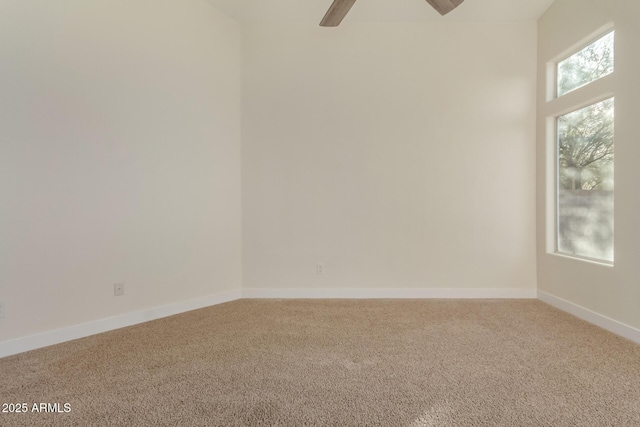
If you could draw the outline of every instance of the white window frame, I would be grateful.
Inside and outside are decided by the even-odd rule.
[[[615,97],[614,84],[616,71],[615,66],[613,72],[603,77],[571,91],[559,97],[557,95],[557,77],[558,63],[568,58],[608,34],[615,31],[614,23],[609,23],[566,49],[547,62],[546,69],[546,102],[544,106],[546,154],[545,158],[546,170],[546,252],[551,255],[606,266],[613,266],[613,262],[558,252],[558,189],[557,128],[557,119],[562,116],[608,99]],[[614,62],[615,58],[615,40],[614,42]]]

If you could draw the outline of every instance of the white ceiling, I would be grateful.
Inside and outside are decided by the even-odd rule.
[[[343,23],[354,22],[479,22],[520,21],[537,20],[551,4],[555,0],[467,0],[455,10],[443,18],[424,0],[358,0]],[[294,22],[318,24],[331,4],[333,0],[207,0],[220,10],[241,22],[267,21],[272,22]]]

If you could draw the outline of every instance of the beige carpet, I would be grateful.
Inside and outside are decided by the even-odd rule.
[[[1,426],[342,426],[640,426],[640,347],[537,301],[307,300],[241,300],[11,357],[0,359],[0,398],[3,403],[34,403],[70,403],[71,413],[0,414]]]

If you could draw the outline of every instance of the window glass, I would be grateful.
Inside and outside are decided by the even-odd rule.
[[[614,33],[611,32],[563,61],[559,62],[557,68],[557,95],[561,96],[609,74],[613,73],[614,67]]]
[[[558,167],[557,236],[557,250],[562,253],[612,262],[614,250],[613,242],[614,154],[614,98],[597,103],[557,118],[557,163]]]

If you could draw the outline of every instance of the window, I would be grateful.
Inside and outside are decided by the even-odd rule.
[[[613,142],[614,120],[614,100],[612,98],[557,118],[557,154],[558,212],[557,249],[562,253],[613,262]]]
[[[556,116],[555,124],[556,134],[555,149],[556,172],[555,177],[556,202],[555,206],[556,240],[555,251],[560,254],[612,263],[614,258],[614,98],[607,91],[598,97],[604,100],[582,107],[589,102],[576,93],[575,99],[582,104],[569,113]],[[610,32],[568,58],[557,63],[556,86],[558,97],[588,85],[592,82],[612,73],[614,69],[614,33]]]
[[[612,73],[614,68],[614,33],[611,32],[568,58],[558,63],[557,70],[557,95],[561,96],[594,81]]]

